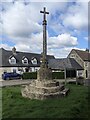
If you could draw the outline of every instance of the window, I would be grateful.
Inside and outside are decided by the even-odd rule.
[[[16,59],[13,57],[9,59],[9,63],[12,64],[16,64]]]
[[[75,54],[71,54],[71,58],[75,58]]]
[[[36,65],[37,63],[37,59],[36,58],[32,58],[31,62],[33,62],[31,63]]]
[[[23,64],[28,64],[28,59],[26,58],[25,57],[22,61]]]

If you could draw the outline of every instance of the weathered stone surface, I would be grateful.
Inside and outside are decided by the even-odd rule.
[[[23,97],[27,97],[31,99],[40,99],[41,100],[51,98],[57,98],[62,97],[66,95],[67,89],[66,91],[63,84],[62,86],[59,82],[57,86],[56,82],[57,84],[57,81],[49,80],[45,80],[47,81],[43,80],[44,81],[35,80],[36,81],[32,81],[30,85],[26,85],[25,88],[22,88],[22,95]]]
[[[52,73],[51,69],[50,69],[46,67],[44,68],[42,67],[38,70],[37,75],[37,79],[41,81],[44,80],[51,80],[52,78]]]

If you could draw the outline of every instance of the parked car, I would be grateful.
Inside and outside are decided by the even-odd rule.
[[[11,73],[4,72],[2,75],[2,79],[4,80],[17,79],[21,79],[22,77],[23,76],[19,74],[14,72],[9,72]]]

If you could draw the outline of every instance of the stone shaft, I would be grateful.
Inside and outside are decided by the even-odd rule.
[[[40,66],[45,67],[46,67],[47,62],[46,58],[47,52],[47,34],[46,27],[47,23],[46,18],[46,14],[49,14],[49,12],[46,12],[46,9],[45,6],[43,11],[40,11],[40,13],[43,13],[43,48],[42,61],[42,65]]]

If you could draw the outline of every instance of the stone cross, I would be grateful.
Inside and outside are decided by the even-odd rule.
[[[47,23],[46,18],[46,14],[49,14],[49,12],[46,12],[46,10],[45,6],[43,11],[40,11],[40,13],[43,13],[43,52],[42,57],[43,55],[42,62],[43,67],[45,67],[47,63],[46,64],[47,60],[46,62],[47,49],[47,38],[46,27]]]

